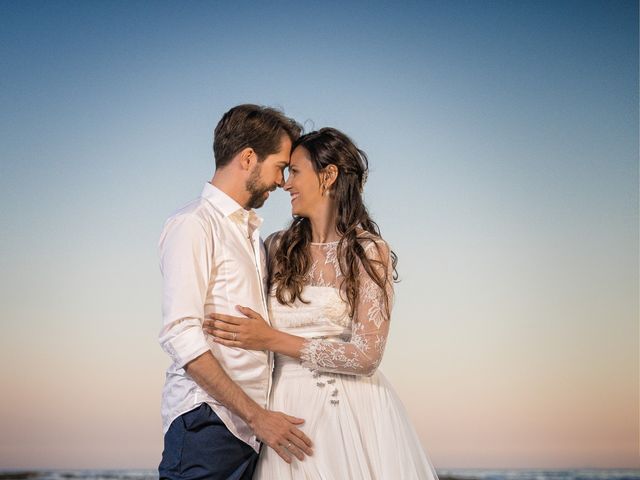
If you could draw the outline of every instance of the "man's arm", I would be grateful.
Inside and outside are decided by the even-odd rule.
[[[311,440],[295,426],[301,424],[305,421],[282,413],[269,411],[261,407],[246,394],[226,373],[210,351],[198,357],[185,366],[185,370],[201,388],[244,420],[254,431],[257,437],[271,447],[286,461],[290,464],[291,460],[289,452],[294,454],[299,460],[303,460],[304,454],[311,455]]]
[[[160,239],[160,264],[163,277],[163,308],[164,326],[160,334],[160,345],[172,358],[176,365],[183,367],[196,383],[210,395],[239,416],[251,427],[259,438],[272,448],[287,462],[291,461],[290,452],[302,459],[304,453],[311,454],[309,439],[296,426],[304,421],[281,413],[268,411],[258,405],[236,384],[229,377],[211,352],[202,329],[206,296],[209,283],[213,245],[211,235],[196,215],[184,214],[169,220]]]

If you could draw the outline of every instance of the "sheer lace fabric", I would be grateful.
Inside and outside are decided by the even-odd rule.
[[[353,318],[349,314],[349,309],[342,283],[344,278],[341,273],[337,251],[337,242],[310,245],[312,264],[305,281],[302,297],[308,304],[296,300],[291,306],[280,305],[275,297],[273,287],[269,300],[273,313],[272,317],[277,319],[276,327],[297,335],[310,334],[300,353],[302,365],[315,371],[359,375],[373,375],[382,359],[389,330],[390,311],[393,299],[393,281],[389,247],[381,238],[373,241],[362,241],[367,257],[374,260],[372,267],[387,280],[385,287],[389,301],[387,305],[383,291],[360,264],[358,299]],[[277,244],[271,236],[266,243],[269,252]]]
[[[390,321],[382,290],[369,277],[364,268],[360,268],[359,298],[353,316],[350,312],[345,293],[341,291],[342,276],[338,264],[337,244],[313,244],[309,246],[312,262],[301,294],[306,303],[296,299],[290,306],[279,303],[272,288],[267,302],[273,327],[304,339],[300,360],[276,353],[269,409],[306,419],[302,428],[314,442],[314,453],[302,461],[284,462],[272,448],[262,449],[254,476],[255,480],[293,480],[303,478],[311,480],[364,480],[379,479],[438,480],[435,469],[428,458],[399,398],[382,372],[377,369],[385,347]],[[362,240],[368,256],[390,265],[389,249],[382,240],[376,239],[376,243]],[[392,271],[387,271],[385,289],[392,295]],[[267,239],[267,250],[272,252],[270,239]]]

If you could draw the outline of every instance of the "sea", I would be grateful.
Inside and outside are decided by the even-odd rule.
[[[563,470],[529,469],[490,470],[486,469],[436,469],[440,480],[640,480],[640,470],[632,469],[567,469]],[[0,480],[75,480],[158,480],[157,471],[153,470],[13,470],[0,470]]]

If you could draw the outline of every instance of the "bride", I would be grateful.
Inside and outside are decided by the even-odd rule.
[[[268,409],[282,411],[307,420],[302,428],[315,444],[313,454],[302,461],[291,461],[291,455],[301,458],[298,446],[291,442],[278,448],[290,462],[285,462],[270,448],[262,448],[254,479],[294,479],[352,480],[361,479],[420,479],[437,480],[437,474],[423,449],[400,400],[387,380],[377,368],[382,358],[389,329],[397,258],[380,235],[362,200],[362,190],[368,171],[367,157],[348,137],[336,129],[324,128],[300,137],[293,145],[288,177],[284,189],[290,193],[294,220],[289,228],[271,235],[265,243],[269,260],[269,313],[272,327],[257,313],[247,308],[237,307],[245,318],[216,314],[205,322],[205,328],[220,344],[252,350],[271,350],[276,354],[274,376]]]

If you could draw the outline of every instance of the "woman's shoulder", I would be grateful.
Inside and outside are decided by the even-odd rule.
[[[379,235],[375,233],[365,230],[359,227],[356,231],[356,237],[360,244],[364,247],[372,245],[388,246],[387,242]]]
[[[367,257],[371,258],[384,259],[388,256],[390,249],[389,243],[379,235],[360,228],[357,231],[357,237],[358,241],[363,248]]]
[[[280,242],[286,230],[280,230],[270,234],[264,241],[265,249],[266,247],[267,252],[273,252]]]
[[[282,229],[284,230],[279,230],[272,233],[266,237],[265,242],[265,243],[269,243],[275,240],[279,240],[286,231],[286,230]]]

